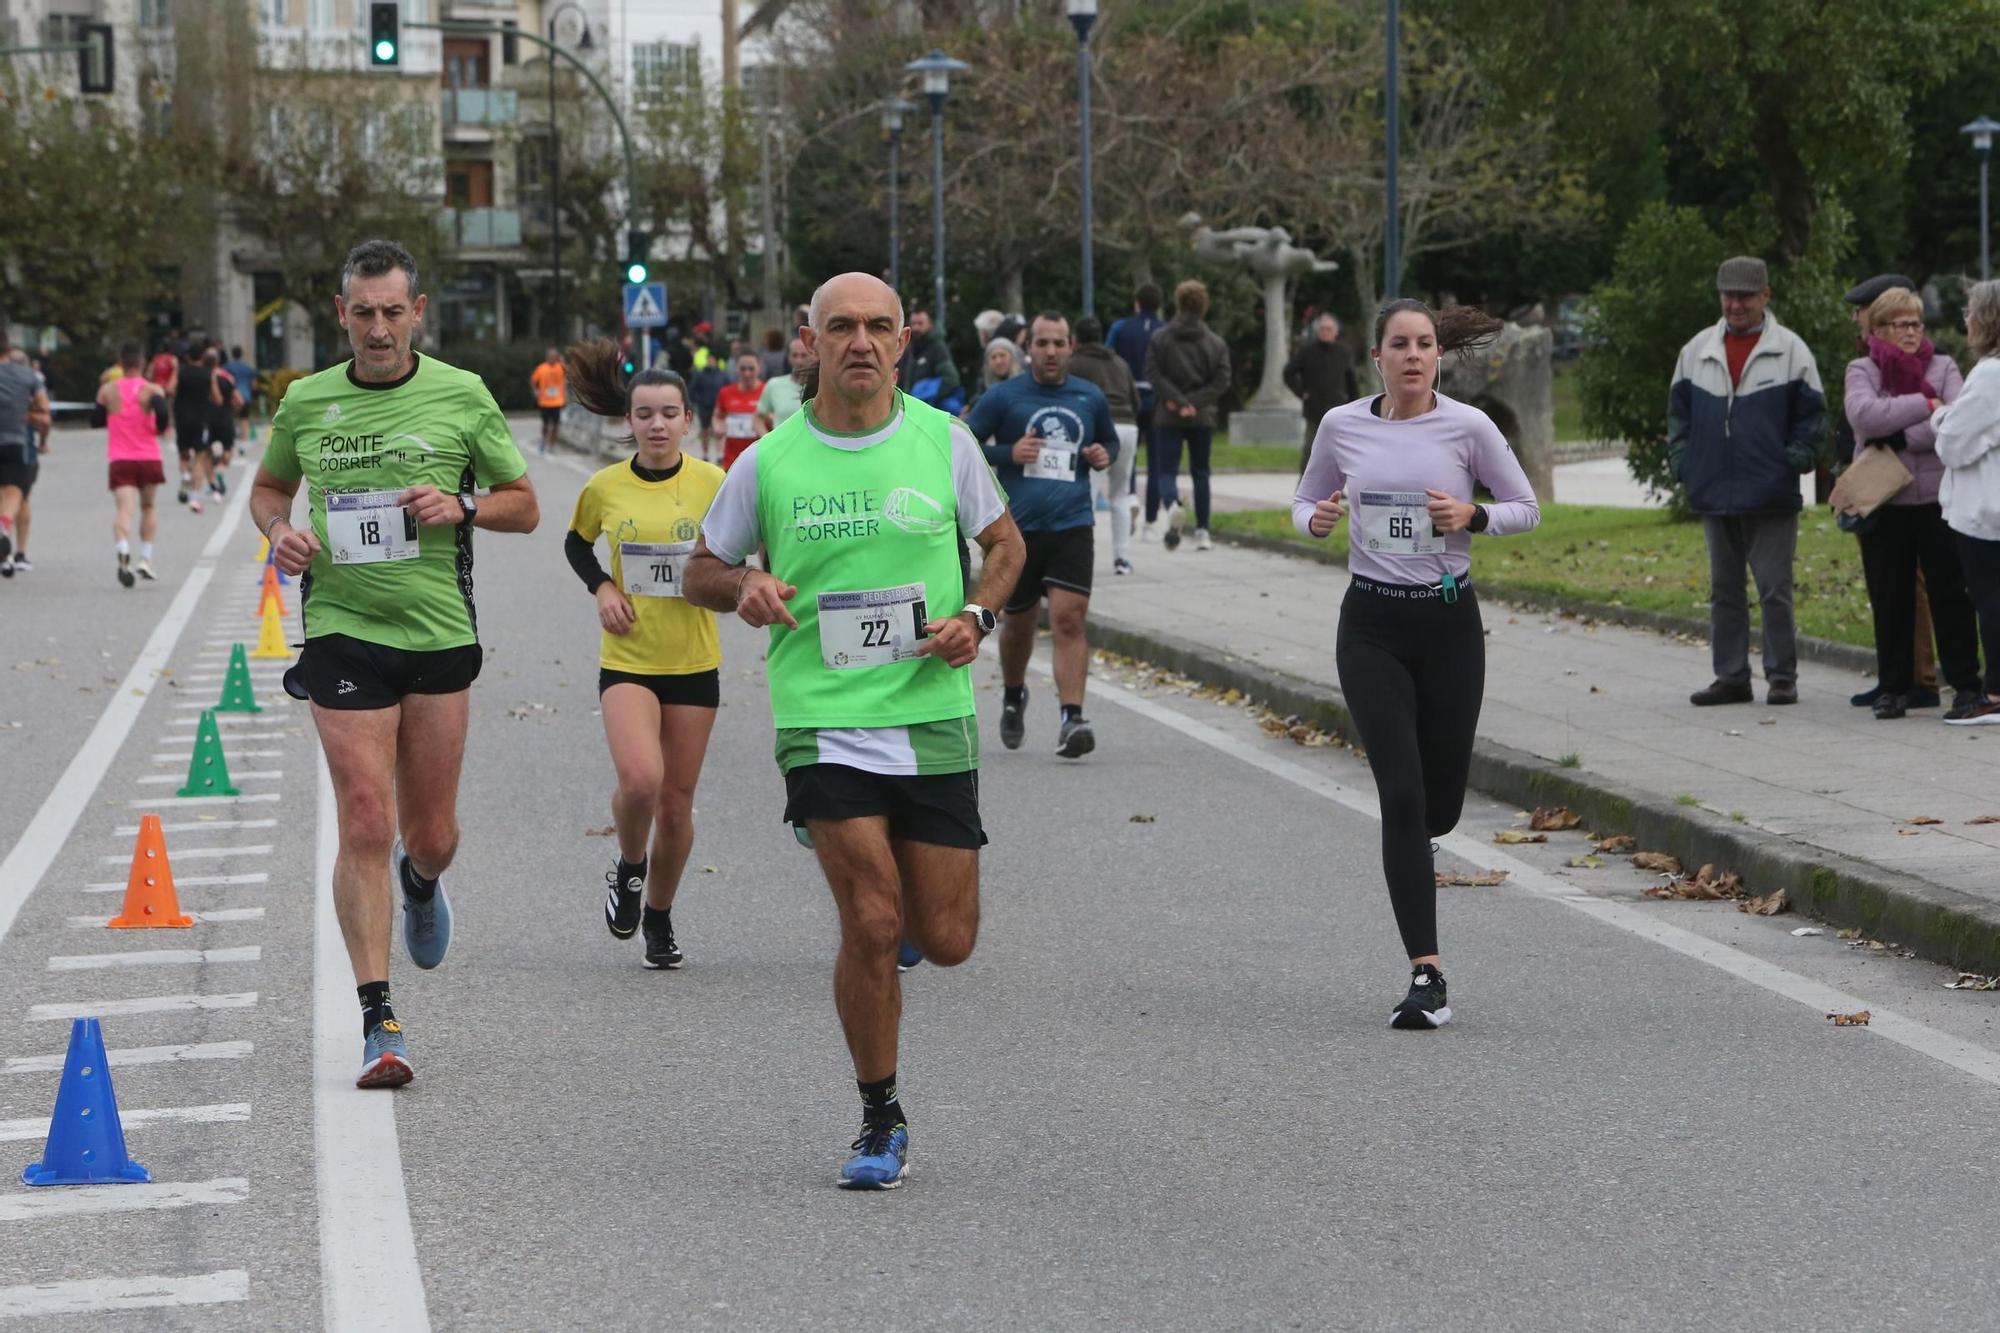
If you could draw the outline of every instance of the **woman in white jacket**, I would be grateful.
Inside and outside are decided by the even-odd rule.
[[[1977,362],[1956,402],[1939,407],[1932,417],[1937,455],[1946,467],[1939,494],[1944,520],[1957,536],[1967,587],[1977,614],[1985,662],[1984,699],[1955,710],[1944,720],[1953,725],[2000,725],[2000,281],[1984,281],[1970,289],[1965,317],[1967,336]]]

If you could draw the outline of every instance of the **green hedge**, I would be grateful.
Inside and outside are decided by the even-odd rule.
[[[505,344],[489,342],[455,344],[439,350],[438,355],[444,361],[480,376],[504,412],[530,412],[536,407],[530,377],[534,366],[542,361],[548,346],[546,339]]]

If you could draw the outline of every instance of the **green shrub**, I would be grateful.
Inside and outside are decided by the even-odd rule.
[[[507,343],[487,342],[456,342],[440,353],[442,359],[459,368],[479,375],[504,412],[530,412],[536,408],[530,376],[535,366],[543,359],[548,345],[546,340]]]

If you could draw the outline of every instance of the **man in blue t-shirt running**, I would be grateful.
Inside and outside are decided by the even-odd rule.
[[[1026,342],[1031,374],[999,382],[979,398],[966,422],[1000,477],[1026,545],[1026,562],[1005,607],[1000,646],[1004,693],[1000,730],[1004,746],[1018,750],[1025,735],[1026,669],[1033,650],[1038,605],[1046,592],[1054,641],[1053,664],[1061,710],[1057,754],[1078,759],[1094,749],[1094,735],[1082,712],[1089,653],[1085,626],[1094,562],[1094,518],[1088,469],[1107,470],[1120,447],[1108,400],[1095,385],[1067,374],[1074,343],[1066,316],[1046,311],[1031,321]]]

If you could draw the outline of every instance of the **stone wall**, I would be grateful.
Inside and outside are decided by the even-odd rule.
[[[1553,333],[1546,326],[1525,326],[1509,322],[1494,342],[1468,353],[1446,357],[1441,387],[1447,395],[1480,408],[1494,420],[1519,459],[1538,500],[1545,504],[1555,501],[1552,372]]]

